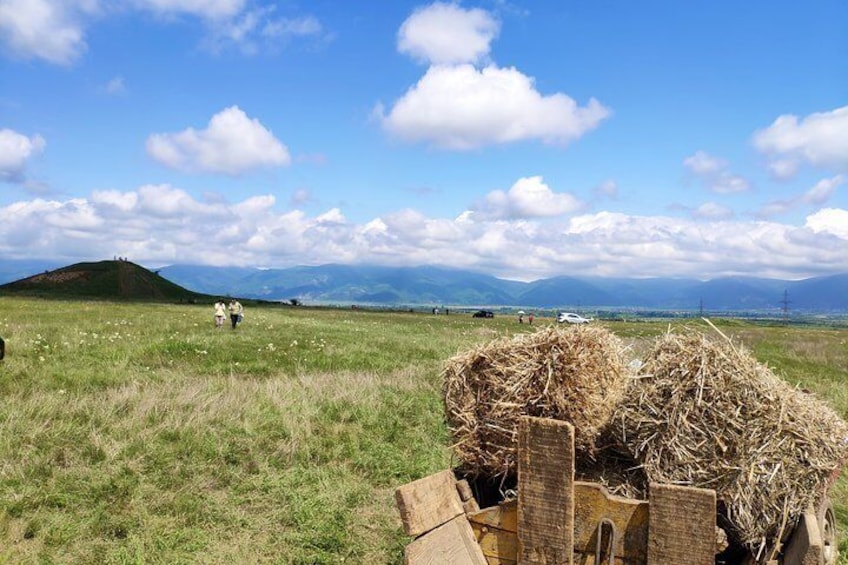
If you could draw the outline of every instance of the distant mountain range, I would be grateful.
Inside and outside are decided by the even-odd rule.
[[[785,305],[792,311],[828,312],[848,312],[848,274],[819,277],[796,281],[746,277],[731,277],[702,281],[691,279],[661,278],[642,279],[586,277],[556,277],[527,283],[507,280],[472,272],[438,267],[389,267],[330,265],[273,269],[173,265],[156,270],[154,274],[194,293],[278,301],[298,300],[304,303],[324,303],[393,306],[401,305],[452,306],[462,307],[507,306],[544,309],[575,309],[602,308],[707,311],[780,311]],[[30,262],[24,264],[0,260],[0,284],[16,278],[29,267],[37,273],[49,269],[44,263]]]
[[[244,268],[223,268],[183,265],[175,265],[160,269],[161,275],[185,287],[208,294],[227,294],[258,299],[328,303],[394,305],[514,306],[532,308],[637,308],[724,311],[782,310],[785,300],[790,310],[837,312],[848,311],[848,274],[819,277],[796,281],[743,277],[732,277],[703,281],[692,279],[659,278],[643,279],[587,277],[556,277],[527,283],[506,280],[467,271],[436,267],[386,267],[331,265],[264,270]]]

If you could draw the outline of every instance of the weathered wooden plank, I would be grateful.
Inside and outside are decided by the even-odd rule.
[[[573,559],[574,511],[573,489],[574,477],[574,428],[566,422],[548,419],[523,417],[519,425],[518,462],[518,562],[523,565],[570,565]]]
[[[455,478],[452,471],[447,470],[415,481],[397,488],[395,492],[395,498],[405,533],[411,536],[418,536],[435,528],[464,513],[464,510],[455,485]]]
[[[517,564],[517,545],[518,541],[516,533],[494,528],[481,527],[476,529],[472,523],[472,528],[475,532],[475,536],[480,547],[489,564]]]
[[[674,563],[685,563],[689,565],[713,565],[715,560],[716,495],[713,490],[652,483],[649,492],[650,506],[647,565],[666,565]]]
[[[518,529],[517,522],[517,501],[515,499],[503,502],[496,506],[489,507],[468,515],[467,518],[472,525],[477,524],[484,526],[501,529],[516,534]]]
[[[456,487],[462,502],[465,502],[473,498],[473,492],[471,487],[466,479],[456,481]]]
[[[455,518],[411,542],[406,548],[404,565],[487,565],[486,559],[466,518],[462,515]]]
[[[811,507],[801,517],[786,547],[783,561],[784,565],[820,565],[823,561],[823,542],[815,511]]]
[[[603,486],[595,483],[574,481],[574,560],[577,565],[590,565],[594,563],[597,525],[603,517],[611,520],[616,529],[615,554],[614,564],[619,565],[644,565],[647,558],[649,503],[643,500],[631,499],[610,495]],[[515,563],[517,559],[517,502],[513,500],[467,515],[468,519],[490,565],[497,563]]]
[[[597,532],[599,523],[604,519],[609,520],[615,528],[615,542],[612,547],[617,565],[643,565],[647,558],[649,507],[648,501],[631,499],[610,495],[603,486],[595,483],[576,481],[574,485],[575,514],[574,519],[574,545],[575,559],[578,564],[594,563],[597,546]],[[608,553],[602,553],[603,563],[608,563]]]
[[[473,498],[462,502],[464,512],[467,514],[474,513],[480,510],[478,502]]]
[[[512,500],[466,515],[477,540],[489,565],[517,565],[517,500]]]

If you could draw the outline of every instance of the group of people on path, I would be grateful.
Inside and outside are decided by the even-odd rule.
[[[216,329],[222,329],[224,322],[228,312],[231,322],[231,326],[234,331],[243,320],[244,309],[241,303],[233,297],[230,302],[228,307],[223,299],[218,300],[214,306],[214,317]]]
[[[522,324],[524,323],[524,319],[525,313],[521,310],[518,314],[518,321],[521,325]],[[528,321],[531,326],[532,325],[534,320],[534,314],[532,312],[529,314]]]

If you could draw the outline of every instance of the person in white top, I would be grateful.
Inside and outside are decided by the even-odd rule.
[[[226,306],[223,300],[218,300],[214,306],[214,317],[215,325],[216,329],[222,329],[226,315]]]

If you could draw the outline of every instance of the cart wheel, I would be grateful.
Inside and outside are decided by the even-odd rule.
[[[822,538],[822,543],[823,565],[836,565],[838,557],[838,536],[835,516],[832,504],[829,499],[824,499],[818,513],[818,521]]]

